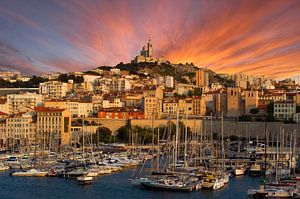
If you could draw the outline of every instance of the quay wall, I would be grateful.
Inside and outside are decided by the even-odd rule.
[[[265,122],[242,122],[228,121],[224,120],[224,136],[229,136],[234,135],[243,137],[247,137],[251,136],[253,138],[257,137],[261,139],[264,138],[265,132]],[[211,125],[213,133],[220,135],[221,133],[221,122],[220,120],[212,122],[212,126],[210,120],[191,119],[189,120],[181,120],[181,122],[187,125],[194,132],[198,131],[198,132],[202,131],[203,135],[210,135],[211,129]],[[285,124],[281,122],[271,122],[267,124],[267,131],[271,137],[279,134],[280,130],[284,131],[286,135],[295,132],[298,138],[300,138],[300,124]],[[131,126],[151,127],[152,125],[152,120],[131,120]],[[154,127],[162,126],[167,124],[168,120],[154,120]],[[173,123],[176,124],[176,120],[172,120]]]
[[[265,123],[263,122],[237,122],[228,120],[224,120],[224,136],[229,136],[234,135],[244,137],[249,137],[263,139],[264,135]],[[152,128],[152,120],[140,119],[133,119],[129,121],[125,119],[111,119],[89,118],[83,119],[90,122],[94,121],[94,122],[110,129],[114,134],[121,127],[129,124],[132,126],[148,127]],[[300,124],[285,124],[281,122],[271,122],[267,124],[267,130],[271,137],[275,136],[279,133],[282,128],[286,135],[295,132],[299,140],[300,138]],[[179,121],[190,127],[191,131],[196,132],[201,132],[202,130],[203,135],[210,135],[211,127],[211,120],[190,119],[186,120],[184,119]],[[221,121],[217,120],[212,122],[212,132],[220,136],[221,132]],[[159,119],[154,121],[154,128],[167,125],[168,121],[167,119]],[[176,125],[176,119],[170,120]]]

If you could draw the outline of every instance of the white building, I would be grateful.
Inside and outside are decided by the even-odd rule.
[[[174,88],[174,77],[172,76],[165,76],[165,87],[168,88]]]
[[[9,114],[13,114],[21,112],[27,112],[33,109],[34,107],[43,105],[43,96],[39,94],[31,93],[27,93],[23,94],[13,94],[7,95],[8,111]]]
[[[105,99],[104,98],[102,107],[105,108],[120,108],[124,107],[125,103],[123,102],[122,101],[120,98],[116,98],[112,99]]]
[[[45,107],[48,107],[62,109],[66,109],[70,112],[72,117],[91,117],[93,114],[93,104],[92,102],[78,101],[58,101],[52,100],[54,101],[45,101]]]
[[[59,99],[66,96],[68,91],[68,84],[63,82],[57,81],[47,81],[49,82],[40,83],[39,88],[39,93],[46,96],[46,97],[54,99]]]
[[[104,92],[102,93],[117,92],[122,92],[127,91],[131,89],[131,84],[129,80],[124,78],[100,78],[96,81],[95,86],[95,90],[100,91]]]
[[[293,119],[293,116],[296,112],[296,104],[293,102],[283,101],[279,101],[274,103],[274,117],[279,120],[288,120]]]
[[[113,75],[120,75],[121,74],[121,70],[117,68],[112,68],[111,70],[110,68],[110,73]]]

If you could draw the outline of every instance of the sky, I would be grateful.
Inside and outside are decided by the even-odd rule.
[[[120,62],[126,63],[135,57],[151,35],[153,44],[154,57],[163,56],[173,63],[192,63],[200,67],[211,69],[219,73],[231,73],[242,72],[255,75],[264,75],[268,77],[277,79],[300,75],[300,0],[294,0],[150,0],[67,0],[0,0],[0,70],[17,70],[27,74],[40,74],[51,72],[81,71],[103,65],[114,65]]]

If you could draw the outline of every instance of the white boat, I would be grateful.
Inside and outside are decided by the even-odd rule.
[[[82,169],[78,169],[70,171],[65,174],[66,178],[76,178],[82,176],[86,176],[87,174],[87,172]]]
[[[229,183],[230,178],[230,174],[226,173],[224,173],[222,177],[223,177],[224,183],[225,184]]]
[[[77,177],[78,184],[83,185],[91,184],[93,179],[93,177],[89,176],[81,176]]]
[[[223,187],[224,187],[224,179],[216,177],[207,177],[206,179],[205,177],[202,183],[202,188],[213,189],[213,190],[217,190]]]
[[[249,171],[249,175],[252,176],[260,176],[262,174],[261,165],[257,164],[253,164],[253,166],[252,164]]]
[[[132,185],[140,186],[141,184],[141,183],[150,181],[149,178],[132,178],[128,180],[130,181]]]
[[[6,165],[1,164],[0,167],[0,172],[3,171],[5,171],[9,170],[10,167]]]
[[[244,166],[239,166],[239,165],[235,167],[233,171],[233,174],[236,176],[244,175],[246,172],[246,167]]]
[[[41,171],[34,169],[30,169],[30,170],[18,172],[14,172],[10,175],[14,176],[29,177],[43,177],[47,175],[47,172]]]

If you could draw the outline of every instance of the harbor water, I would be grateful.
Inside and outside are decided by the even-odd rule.
[[[168,192],[145,190],[143,190],[130,184],[128,180],[132,175],[133,171],[132,169],[128,169],[122,172],[106,175],[95,178],[92,185],[81,186],[77,184],[76,180],[53,177],[14,177],[9,175],[10,172],[4,172],[0,173],[0,198],[3,199],[42,199],[46,198],[53,199],[86,199],[90,198],[109,199],[113,198],[128,199],[171,199],[169,198],[176,199],[191,198],[204,199],[238,199],[247,198],[247,188],[256,188],[259,184],[262,178],[256,178],[248,177],[247,175],[238,177],[233,177],[225,187],[217,191],[207,190],[201,190],[188,193]]]

